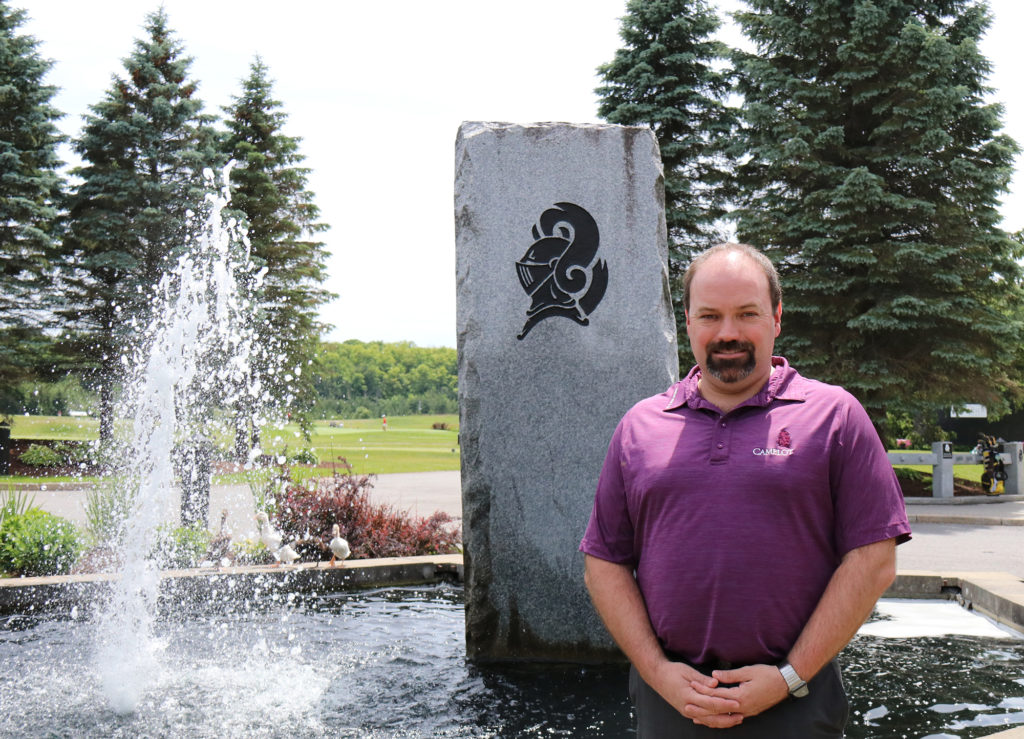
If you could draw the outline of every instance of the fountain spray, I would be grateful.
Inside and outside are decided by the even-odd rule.
[[[264,400],[259,384],[251,381],[250,361],[254,346],[251,303],[243,296],[239,281],[245,279],[251,289],[258,289],[266,270],[257,270],[250,259],[247,235],[234,219],[225,220],[223,212],[230,202],[230,172],[233,162],[222,170],[220,189],[207,194],[204,202],[205,220],[196,237],[188,239],[174,266],[153,290],[152,317],[132,360],[123,360],[129,375],[128,394],[134,415],[126,468],[120,471],[117,484],[127,486],[125,516],[117,537],[123,566],[99,622],[97,665],[105,695],[116,713],[132,713],[159,667],[160,646],[153,636],[160,582],[159,557],[154,551],[160,525],[175,519],[175,448],[197,438],[224,435],[214,415],[228,407],[259,408]],[[210,188],[215,188],[215,174],[209,169],[203,173]],[[183,477],[196,474],[177,465]]]

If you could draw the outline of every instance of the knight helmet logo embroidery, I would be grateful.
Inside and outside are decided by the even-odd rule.
[[[589,317],[603,297],[608,283],[608,268],[605,260],[595,259],[599,244],[599,229],[594,219],[583,207],[567,202],[558,202],[554,207],[544,211],[532,229],[534,241],[516,265],[519,281],[532,302],[527,311],[527,320],[517,338],[521,341],[533,327],[543,319],[553,316],[564,316],[584,326],[589,325]]]
[[[783,428],[779,433],[777,437],[777,446],[786,449],[791,448],[792,440],[790,434],[787,429]]]

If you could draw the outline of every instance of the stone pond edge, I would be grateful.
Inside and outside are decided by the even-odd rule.
[[[161,576],[164,592],[182,592],[202,597],[208,594],[242,593],[273,588],[279,592],[323,592],[391,586],[434,584],[441,582],[462,582],[464,574],[463,555],[453,554],[351,561],[330,567],[325,563],[306,563],[289,566],[238,566],[162,571]],[[1006,572],[928,571],[902,570],[883,597],[953,600],[1019,632],[1024,636],[1024,580]],[[89,602],[117,576],[109,574],[11,578],[0,579],[0,615],[52,610]]]

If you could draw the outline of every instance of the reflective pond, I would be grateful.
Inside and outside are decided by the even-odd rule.
[[[95,662],[95,626],[91,618],[6,617],[0,626],[0,735],[15,737],[60,736],[91,737],[179,736],[206,737],[621,737],[633,734],[624,669],[579,667],[501,668],[469,666],[464,659],[462,589],[450,586],[341,593],[315,597],[270,595],[258,603],[228,610],[211,603],[186,615],[173,613],[158,622],[159,673],[134,713],[120,716],[109,708],[98,686]],[[845,651],[842,659],[853,706],[848,737],[982,737],[1024,719],[1024,640],[986,636],[941,636],[900,639],[862,635]]]

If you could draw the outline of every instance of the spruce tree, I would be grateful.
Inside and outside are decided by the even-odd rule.
[[[0,407],[0,411],[12,410],[5,401],[11,401],[16,382],[32,372],[46,344],[42,331],[53,296],[52,266],[55,256],[57,209],[62,187],[57,149],[63,138],[55,125],[61,114],[49,103],[57,90],[43,80],[53,64],[39,56],[35,38],[17,32],[26,19],[24,11],[11,9],[6,2],[0,1]]]
[[[288,117],[274,97],[268,68],[256,57],[239,95],[225,108],[227,133],[222,139],[221,150],[224,157],[237,163],[232,172],[232,206],[247,227],[253,261],[267,270],[260,286],[251,299],[258,309],[256,324],[261,354],[253,367],[261,386],[266,387],[274,398],[293,399],[299,411],[312,405],[312,375],[307,366],[318,350],[321,327],[316,315],[319,307],[333,296],[320,286],[326,276],[324,244],[314,238],[328,226],[318,221],[319,209],[306,185],[310,169],[300,166],[305,158],[299,149],[301,139],[282,132]],[[239,409],[239,432],[236,437],[236,450],[243,454],[246,440],[242,426],[251,426],[251,409]]]
[[[598,68],[604,83],[595,90],[600,98],[599,115],[614,124],[651,126],[659,144],[665,175],[665,202],[670,252],[669,257],[678,326],[685,325],[677,280],[695,253],[723,240],[719,222],[726,215],[732,180],[732,165],[725,152],[736,123],[735,111],[724,103],[731,84],[724,62],[728,49],[712,38],[721,22],[706,0],[629,0],[619,33],[624,43],[612,61]]]
[[[783,332],[777,347],[808,375],[845,386],[861,400],[881,427],[887,412],[933,415],[937,407],[980,401],[999,413],[1021,396],[1021,249],[999,226],[998,202],[1007,188],[1017,145],[1001,132],[1001,106],[986,101],[988,64],[977,45],[990,20],[985,3],[962,0],[869,0],[833,1],[747,0],[751,10],[736,15],[758,53],[737,53],[737,67],[744,104],[743,154],[748,158],[738,172],[744,193],[738,221],[740,239],[762,247],[780,268],[784,290]]]
[[[112,389],[117,380],[120,358],[134,347],[140,326],[147,325],[150,293],[170,263],[169,256],[184,246],[187,230],[186,211],[196,207],[203,194],[202,168],[215,163],[214,138],[196,91],[198,85],[187,77],[191,60],[168,26],[168,17],[162,9],[146,17],[145,38],[136,40],[132,54],[124,60],[125,76],[115,76],[103,100],[91,107],[83,131],[73,146],[85,163],[72,172],[82,181],[69,196],[70,225],[66,243],[74,258],[67,279],[69,304],[64,314],[76,339],[71,348],[77,351],[80,362],[94,371],[100,391],[101,438],[108,439],[112,432]]]

